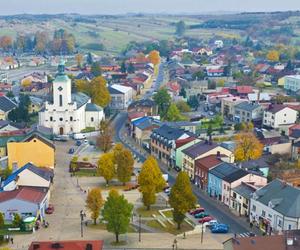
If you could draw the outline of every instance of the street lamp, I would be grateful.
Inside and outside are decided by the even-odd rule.
[[[203,223],[202,221],[202,225],[201,230],[202,228],[201,233],[201,245],[203,242]]]
[[[141,242],[141,215],[139,215],[139,242]]]
[[[83,211],[82,209],[80,212],[80,218],[81,232],[81,237],[83,237],[83,222],[84,218],[86,215]]]

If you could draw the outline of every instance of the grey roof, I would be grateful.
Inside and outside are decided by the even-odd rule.
[[[240,184],[240,185],[232,189],[234,192],[238,194],[247,199],[250,199],[251,198],[251,194],[255,192],[256,190],[255,188],[250,186],[243,183]]]
[[[240,103],[236,105],[235,104],[235,109],[239,109],[244,110],[250,112],[251,112],[260,107],[262,107],[258,104],[254,103],[243,102],[241,103]]]
[[[86,104],[90,99],[90,97],[85,94],[81,92],[77,92],[79,93],[73,93],[72,96],[72,101],[77,103],[77,108],[79,108]]]
[[[238,180],[247,175],[248,175],[248,172],[242,169],[238,169],[238,170],[224,177],[223,180],[229,183],[231,183]]]
[[[195,158],[219,146],[218,145],[218,144],[212,142],[202,141],[200,142],[195,144],[183,150],[182,152],[187,155],[191,157],[191,158]]]
[[[86,110],[88,112],[99,112],[103,110],[101,107],[95,104],[91,103],[87,103],[85,111]]]
[[[70,80],[68,76],[64,74],[65,75],[58,75],[56,76],[54,81],[57,82],[66,82]]]
[[[116,89],[109,86],[108,89],[109,93],[112,94],[122,94],[123,96],[124,93]]]
[[[285,216],[297,218],[300,218],[300,188],[293,187],[278,179],[275,179],[270,183],[266,186],[256,191],[255,194],[258,198],[255,200],[267,206],[272,205],[273,209],[278,212]]]
[[[158,120],[151,118],[153,119],[146,119],[136,125],[136,127],[142,130],[144,130],[153,126],[159,126],[160,124],[160,120]]]
[[[255,170],[261,168],[266,168],[270,167],[268,161],[270,154],[265,154],[267,155],[264,155],[258,159],[254,160],[246,161],[241,163],[242,168],[249,170]]]
[[[29,163],[28,169],[34,173],[38,175],[48,181],[49,181],[53,178],[54,174],[50,169],[46,169],[34,166],[33,164]]]
[[[173,128],[166,125],[162,125],[160,128],[154,129],[150,137],[153,138],[154,138],[159,141],[163,144],[167,146],[171,146],[170,145],[169,141],[173,141],[176,140],[186,133],[185,130],[176,128]]]
[[[12,110],[17,107],[17,104],[15,103],[5,96],[0,96],[0,109],[4,111],[5,112],[11,111]]]
[[[183,121],[180,121],[176,122],[167,122],[163,123],[171,127],[179,127],[194,126],[198,126],[202,123],[201,122],[197,122]]]
[[[299,137],[300,139],[300,129],[295,129],[293,130],[292,131],[292,132],[290,136],[290,137],[298,139]]]
[[[217,177],[221,179],[224,179],[225,177],[229,176],[234,173],[240,170],[239,168],[238,168],[234,165],[229,163],[223,162],[214,168],[210,170],[209,169],[209,174],[210,173]]]
[[[141,107],[152,107],[156,105],[154,101],[150,99],[142,99],[137,101],[136,101],[132,103],[129,106],[129,110],[130,108]]]

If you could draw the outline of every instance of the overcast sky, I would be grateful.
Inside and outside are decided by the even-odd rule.
[[[132,12],[163,13],[161,12],[172,13],[197,13],[223,11],[255,11],[300,10],[300,0],[286,0],[282,1],[278,0],[0,0],[1,5],[0,14],[4,15],[24,13],[71,13],[94,14],[116,14]]]

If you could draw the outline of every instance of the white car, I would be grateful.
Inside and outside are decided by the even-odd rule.
[[[87,144],[85,145],[89,144],[88,140],[84,140],[84,144]]]
[[[212,227],[214,225],[218,224],[218,221],[216,220],[212,220],[208,222],[207,225],[208,227]]]

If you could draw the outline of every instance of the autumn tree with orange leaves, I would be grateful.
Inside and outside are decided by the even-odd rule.
[[[238,162],[248,161],[251,160],[255,160],[261,157],[263,150],[263,145],[256,137],[253,132],[248,131],[244,131],[236,135],[235,138],[236,148],[234,154],[235,152],[235,160]]]
[[[158,51],[154,50],[150,52],[148,56],[149,61],[154,65],[158,65],[160,62],[160,55]]]

